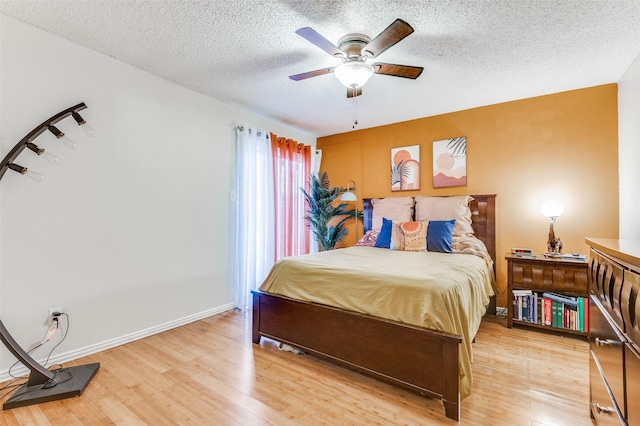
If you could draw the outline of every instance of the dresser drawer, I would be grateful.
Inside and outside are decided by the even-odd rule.
[[[605,380],[602,375],[601,369],[592,351],[590,357],[590,382],[591,404],[591,412],[596,424],[602,426],[626,424],[622,421],[623,415],[609,391]]]
[[[625,325],[626,336],[640,348],[640,274],[625,269],[623,284],[621,294],[621,309]]]
[[[625,346],[625,360],[627,380],[626,382],[627,390],[627,401],[631,402],[627,406],[627,420],[629,425],[640,425],[640,404],[638,403],[640,400],[640,354],[627,343]]]
[[[592,249],[590,254],[589,277],[589,285],[591,294],[597,296],[601,304],[621,330],[624,330],[624,323],[621,308],[621,293],[623,282],[624,270],[619,264],[601,253]]]
[[[590,348],[592,356],[596,359],[612,393],[620,408],[623,413],[625,409],[624,404],[624,348],[623,346],[624,338],[618,334],[617,330],[613,324],[611,324],[606,314],[601,311],[601,306],[596,297],[592,295],[590,298],[589,309],[589,320],[590,324],[589,335]]]

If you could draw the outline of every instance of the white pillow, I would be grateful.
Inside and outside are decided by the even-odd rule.
[[[393,221],[405,222],[409,222],[413,220],[413,212],[414,202],[413,197],[389,197],[385,198],[375,198],[371,200],[373,210],[372,215],[372,230],[380,230],[382,226],[382,219],[383,217]]]
[[[469,206],[469,202],[473,200],[472,196],[466,195],[462,196],[439,197],[435,196],[415,196],[416,221],[443,220],[448,220],[455,219],[456,221],[453,231],[453,236],[469,236],[475,234],[472,227],[471,212]]]

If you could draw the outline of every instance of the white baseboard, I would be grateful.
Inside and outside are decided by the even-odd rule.
[[[207,310],[172,321],[99,343],[65,353],[53,356],[49,360],[48,365],[61,364],[106,350],[137,340],[147,337],[175,328],[233,309],[233,303]],[[29,370],[25,367],[21,365],[12,370],[13,375],[18,377],[28,374]],[[7,368],[0,371],[0,383],[12,379]],[[46,359],[36,360],[41,363]]]

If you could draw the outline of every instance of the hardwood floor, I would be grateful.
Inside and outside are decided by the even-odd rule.
[[[70,364],[101,363],[99,372],[81,397],[0,412],[0,425],[369,425],[451,425],[457,423],[445,417],[442,403],[332,365],[313,357],[279,350],[274,342],[263,339],[261,346],[251,344],[250,315],[234,312],[227,312],[160,334],[87,357]],[[588,346],[585,339],[566,337],[524,329],[506,329],[503,319],[485,318],[474,343],[473,394],[462,401],[460,425],[590,425],[589,408]]]

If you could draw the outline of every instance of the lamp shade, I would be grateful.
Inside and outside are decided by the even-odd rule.
[[[564,207],[559,201],[555,200],[546,200],[541,207],[541,211],[544,216],[551,218],[555,217],[559,217],[563,213]]]
[[[349,88],[357,88],[363,86],[373,74],[374,70],[372,66],[363,62],[357,61],[353,61],[349,62],[346,62],[335,68],[334,73],[340,82],[345,86]]]
[[[353,201],[357,201],[357,197],[356,196],[353,192],[347,191],[342,194],[340,198],[341,201],[349,201],[349,202]]]

